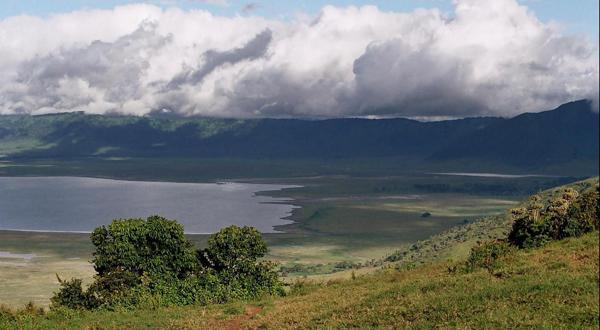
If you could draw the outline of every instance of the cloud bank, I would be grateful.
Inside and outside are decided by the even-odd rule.
[[[384,12],[375,7],[324,7],[316,17],[284,21],[270,20],[259,17],[219,17],[204,11],[184,11],[176,8],[166,9],[150,5],[127,5],[108,10],[85,10],[42,18],[27,16],[11,17],[0,21],[0,114],[78,111],[143,115],[165,109],[178,114],[230,117],[317,117],[384,116],[454,117],[484,115],[512,116],[522,112],[548,109],[574,99],[591,98],[598,104],[599,64],[598,43],[581,37],[564,35],[557,26],[540,22],[533,14],[514,0],[456,0],[453,16],[447,17],[436,9],[422,9],[411,12]]]

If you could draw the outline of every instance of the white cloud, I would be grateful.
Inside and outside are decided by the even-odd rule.
[[[27,16],[10,17],[0,22],[0,113],[33,113],[70,111],[144,113],[164,108],[186,115],[305,117],[370,115],[379,116],[420,116],[512,115],[525,111],[548,109],[568,101],[583,98],[598,99],[598,46],[583,38],[563,36],[554,24],[545,24],[513,0],[457,0],[452,18],[445,17],[439,10],[418,10],[408,13],[383,12],[372,6],[339,8],[331,6],[324,7],[316,18],[285,22],[257,17],[221,17],[199,10],[162,9],[151,5],[133,5],[117,7],[112,10],[87,10],[52,16],[45,19]]]

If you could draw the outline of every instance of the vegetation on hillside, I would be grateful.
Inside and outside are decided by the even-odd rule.
[[[599,185],[584,190],[581,194],[575,189],[568,187],[555,190],[558,196],[547,199],[546,206],[542,202],[542,196],[534,195],[529,198],[528,206],[511,210],[513,219],[511,231],[506,238],[483,242],[479,242],[476,246],[472,247],[465,269],[471,271],[479,267],[495,272],[499,258],[509,253],[515,248],[523,248],[538,247],[555,240],[559,240],[570,237],[576,237],[599,229],[599,216],[600,212],[599,195]],[[502,273],[494,273],[499,276],[503,276]]]
[[[598,231],[579,237],[552,242],[540,248],[519,250],[501,257],[497,261],[497,267],[502,270],[502,276],[495,275],[482,267],[470,272],[448,272],[463,262],[438,262],[407,270],[385,270],[375,274],[357,277],[352,280],[296,283],[289,294],[280,298],[268,298],[245,302],[233,302],[220,305],[172,307],[146,307],[123,311],[97,310],[93,311],[56,309],[50,312],[41,312],[32,307],[19,311],[0,311],[0,328],[23,328],[38,329],[61,328],[128,328],[132,329],[153,328],[179,329],[222,328],[304,329],[313,328],[433,328],[597,328],[599,320],[598,262],[599,258]]]
[[[520,231],[520,223],[524,220],[519,220],[520,215],[526,215],[523,210],[535,209],[542,210],[553,210],[556,205],[561,204],[565,192],[579,196],[585,196],[572,205],[571,201],[566,207],[571,207],[571,215],[565,215],[569,217],[578,213],[577,217],[581,217],[581,212],[575,212],[581,208],[580,203],[586,200],[586,205],[590,205],[591,201],[597,194],[597,188],[599,184],[599,178],[596,177],[545,190],[533,195],[514,209],[512,214],[504,214],[477,219],[473,221],[450,229],[427,239],[416,242],[402,249],[395,251],[385,258],[386,261],[395,263],[398,268],[410,267],[434,261],[455,260],[466,258],[469,254],[471,247],[476,245],[480,242],[499,240],[506,240],[512,232],[512,237]],[[539,218],[539,220],[553,218],[549,213],[544,212],[545,216]],[[584,219],[580,223],[589,223],[590,219]],[[586,210],[587,214],[593,214],[592,210]],[[516,230],[512,230],[516,220]],[[527,222],[523,228],[527,228]]]
[[[120,307],[131,308],[141,305],[161,306],[220,303],[235,299],[253,299],[265,294],[282,294],[282,286],[271,262],[257,260],[265,255],[267,248],[259,232],[251,227],[230,226],[210,236],[207,249],[196,250],[193,245],[184,235],[183,227],[175,221],[156,216],[145,219],[114,220],[110,225],[97,228],[90,236],[95,248],[92,261],[97,274],[94,281],[87,289],[83,289],[81,279],[59,280],[61,287],[51,300],[53,308],[64,306],[73,309],[115,308]]]
[[[578,236],[598,228],[598,188],[581,193],[571,188],[563,189],[559,197],[548,201],[547,205],[541,203],[542,196],[535,195],[530,198],[530,202],[527,208],[512,209],[514,220],[512,231],[507,238],[511,243],[520,247],[533,247],[542,245],[551,240],[555,240],[573,236]]]

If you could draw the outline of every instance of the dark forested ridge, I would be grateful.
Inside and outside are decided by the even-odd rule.
[[[598,160],[599,152],[599,117],[597,112],[591,111],[591,104],[587,101],[578,101],[564,104],[554,110],[537,113],[526,113],[507,120],[497,121],[483,129],[465,135],[451,144],[433,154],[432,158],[437,160],[463,158],[484,159],[524,166],[552,164],[581,160]]]
[[[313,159],[389,157],[406,157],[425,162],[462,161],[496,163],[525,168],[549,166],[576,161],[598,162],[598,113],[592,111],[590,102],[583,100],[563,105],[556,109],[538,113],[526,113],[510,119],[487,117],[431,122],[423,122],[406,119],[334,119],[322,120],[276,119],[165,118],[106,115],[90,115],[75,113],[36,116],[16,115],[0,116],[0,155],[8,159],[95,157],[164,157]]]

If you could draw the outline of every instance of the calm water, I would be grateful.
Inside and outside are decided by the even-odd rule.
[[[273,232],[273,226],[289,223],[282,219],[290,214],[294,206],[285,203],[286,199],[281,199],[254,195],[259,191],[276,190],[292,186],[257,184],[225,183],[226,184],[144,182],[68,177],[0,177],[0,229],[47,231],[64,231],[87,232],[116,218],[142,217],[157,214],[182,222],[187,233],[203,233],[214,232],[225,226],[233,224],[254,226],[263,232]]]
[[[461,172],[445,172],[443,173],[428,173],[431,174],[436,175],[459,176],[475,177],[498,178],[505,178],[509,179],[516,178],[541,177],[557,177],[549,175],[531,174],[527,174],[519,175],[512,174],[490,173],[483,173]]]

